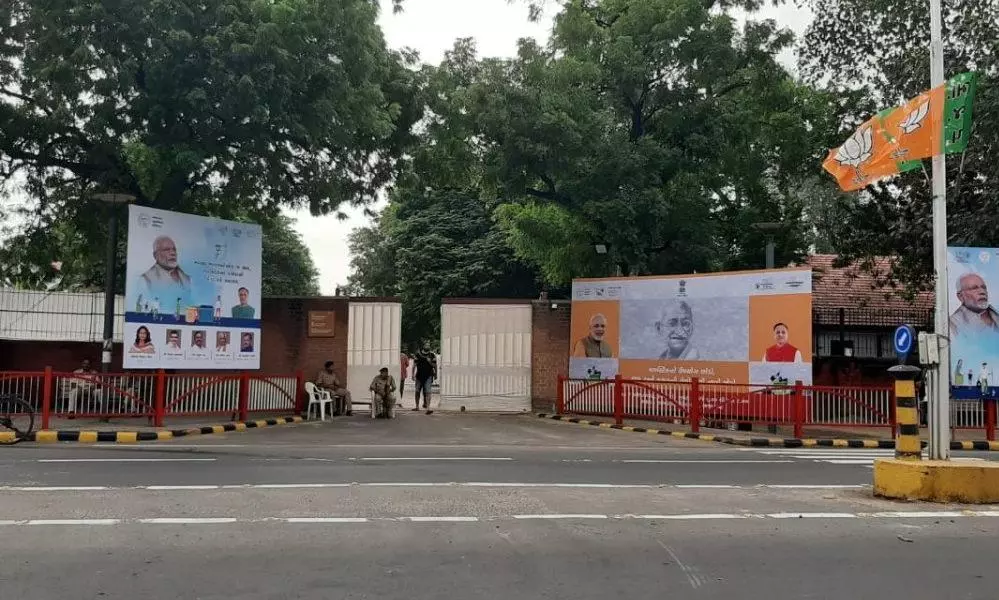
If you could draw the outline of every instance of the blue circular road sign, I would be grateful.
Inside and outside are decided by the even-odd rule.
[[[900,360],[904,360],[912,350],[915,342],[915,331],[911,326],[905,325],[901,325],[894,331],[893,342],[894,349]]]

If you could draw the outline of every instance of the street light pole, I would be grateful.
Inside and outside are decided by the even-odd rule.
[[[107,193],[94,195],[94,198],[107,204],[110,210],[109,229],[106,246],[105,269],[105,289],[103,338],[101,364],[101,371],[106,374],[110,371],[113,343],[113,332],[115,312],[115,286],[117,243],[118,215],[118,206],[129,203],[135,199],[132,195]]]
[[[933,379],[930,401],[930,435],[929,454],[931,460],[945,460],[949,458],[949,424],[950,384],[949,326],[947,251],[946,162],[941,148],[932,159],[933,231],[933,250],[935,277],[935,332],[939,341],[939,361]],[[931,56],[931,89],[944,84],[944,50],[942,34],[942,0],[930,0]]]

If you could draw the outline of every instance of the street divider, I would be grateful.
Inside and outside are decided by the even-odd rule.
[[[852,439],[830,438],[781,438],[723,435],[686,431],[675,431],[637,426],[632,426],[610,422],[590,420],[564,415],[537,413],[538,418],[594,427],[654,435],[665,435],[679,438],[746,447],[797,448],[815,447],[819,448],[870,449],[895,449],[895,439],[872,439],[856,438]],[[951,450],[960,451],[999,451],[999,441],[976,440],[974,441],[952,441],[950,445]],[[926,447],[925,441],[920,446]]]
[[[231,422],[223,424],[171,430],[130,430],[91,431],[81,430],[40,430],[29,435],[23,442],[50,443],[65,442],[88,443],[113,443],[126,444],[155,441],[165,441],[185,437],[219,434],[302,422],[304,418],[297,416],[287,416],[275,418],[250,421]],[[0,433],[0,444],[14,442],[13,433]]]

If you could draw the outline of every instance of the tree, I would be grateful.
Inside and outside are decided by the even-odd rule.
[[[840,95],[844,112],[835,146],[842,143],[858,124],[878,110],[894,105],[929,88],[929,19],[927,3],[898,0],[800,0],[816,15],[800,48],[802,73],[816,85],[827,81],[830,90]],[[944,3],[945,72],[948,76],[973,69],[980,77],[974,111],[975,124],[966,154],[948,157],[948,220],[950,244],[999,246],[999,219],[996,215],[999,166],[994,157],[999,144],[999,90],[997,86],[999,42],[994,27],[999,20],[999,6],[993,0],[950,0]],[[892,283],[903,283],[914,289],[930,285],[932,277],[931,195],[927,160],[924,170],[907,173],[870,187],[861,193],[837,196],[836,209],[842,216],[832,231],[835,247],[845,260],[858,260],[873,268],[876,256],[894,256],[892,273],[876,273]]]
[[[419,133],[419,143],[414,146],[409,167],[402,172],[387,207],[370,227],[356,230],[351,237],[352,269],[349,290],[376,295],[400,295],[404,304],[403,338],[407,344],[436,343],[440,332],[440,302],[443,297],[535,297],[539,294],[538,273],[515,256],[494,216],[499,201],[481,186],[484,168],[474,117],[468,110],[467,91],[482,67],[476,57],[473,41],[460,39],[439,67],[425,67],[419,78],[427,116]]]
[[[691,0],[567,0],[557,18],[548,48],[523,40],[516,60],[483,62],[467,96],[481,137],[485,185],[505,202],[498,215],[516,252],[542,270],[551,284],[565,284],[572,276],[602,274],[615,266],[624,274],[684,272],[759,266],[766,237],[749,225],[758,221],[783,221],[781,259],[792,259],[807,249],[802,204],[787,192],[810,174],[804,166],[817,161],[828,129],[829,97],[795,83],[774,57],[792,41],[791,34],[770,21],[748,22],[740,32],[728,10],[737,7],[755,9],[759,3]],[[609,264],[592,255],[595,242],[609,245]]]
[[[281,206],[308,207],[315,215],[338,211],[343,204],[365,204],[390,182],[412,137],[410,131],[422,108],[411,92],[413,55],[388,51],[376,22],[378,3],[370,0],[275,0],[267,3],[254,0],[134,0],[99,0],[40,2],[10,0],[0,8],[0,182],[10,193],[15,176],[23,178],[26,195],[34,200],[19,216],[20,231],[3,245],[7,256],[29,261],[25,269],[47,270],[54,248],[70,268],[91,272],[102,262],[107,215],[89,199],[97,191],[129,192],[140,205],[222,217],[236,213],[260,222],[273,219]],[[81,285],[94,281],[84,274]]]
[[[319,296],[318,273],[308,248],[302,240],[300,235],[293,227],[294,221],[285,215],[278,215],[274,220],[264,226],[264,234],[262,242],[262,296]]]

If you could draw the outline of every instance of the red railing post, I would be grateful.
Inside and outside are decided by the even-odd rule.
[[[984,400],[985,406],[985,429],[986,439],[989,441],[994,441],[996,435],[997,413],[997,400],[989,398]]]
[[[795,382],[792,399],[793,407],[792,406],[794,421],[794,437],[799,439],[803,437],[803,429],[806,416],[806,411],[803,384],[801,380]]]
[[[305,380],[304,371],[298,370],[296,373],[296,393],[294,407],[296,414],[300,414],[305,412]]]
[[[557,415],[561,415],[565,413],[565,388],[566,376],[559,374],[557,377],[557,383],[556,398],[555,411]]]
[[[624,381],[621,375],[619,374],[614,377],[613,404],[614,419],[616,424],[619,425],[623,424],[624,410],[624,400],[623,387]]]
[[[246,421],[248,418],[249,396],[250,380],[250,376],[249,372],[243,372],[240,377],[238,415],[239,421]]]
[[[164,427],[166,403],[165,404],[166,392],[166,374],[164,369],[160,369],[156,371],[154,403],[153,412],[153,425],[156,427]]]
[[[699,378],[693,378],[690,383],[689,398],[689,419],[691,431],[698,434],[700,428],[700,423],[702,419],[703,409],[702,399],[699,387]]]
[[[42,429],[46,430],[50,427],[51,404],[53,393],[53,372],[51,366],[46,366],[44,370],[41,413],[42,421]]]

